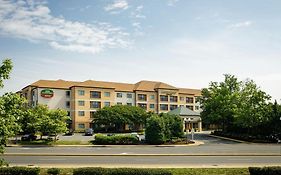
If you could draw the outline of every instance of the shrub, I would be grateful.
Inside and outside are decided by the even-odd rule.
[[[109,169],[103,168],[78,168],[73,170],[73,175],[172,175],[172,174],[169,170],[161,169],[147,169],[129,168],[107,168]]]
[[[61,169],[57,168],[51,168],[47,170],[47,173],[50,175],[59,175],[61,173]]]
[[[91,167],[87,168],[77,168],[73,170],[73,175],[104,175],[105,173],[105,169],[96,167]]]
[[[4,168],[0,168],[0,175],[39,175],[40,171],[40,168],[35,168],[19,167],[2,167]]]
[[[8,162],[7,162],[3,159],[1,157],[0,162],[0,167],[6,167],[4,166],[8,167],[9,166]]]
[[[163,119],[156,115],[154,115],[147,119],[145,135],[146,142],[149,144],[160,144],[164,143],[165,139],[165,127]]]
[[[122,145],[139,144],[139,141],[137,137],[129,135],[118,135],[106,136],[101,134],[97,134],[95,137],[95,139],[94,144],[109,145],[114,145],[118,144]]]
[[[251,175],[281,175],[281,167],[279,166],[277,167],[249,167],[249,171]]]

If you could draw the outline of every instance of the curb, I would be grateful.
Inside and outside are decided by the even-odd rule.
[[[14,145],[16,144],[11,145],[7,145],[7,147],[183,147],[194,146],[198,146],[204,144],[204,142],[198,141],[194,141],[196,142],[192,144],[182,145]]]
[[[251,156],[266,157],[277,157],[281,156],[281,154],[258,154],[252,153],[246,154],[248,153],[240,154],[199,154],[121,154],[123,153],[119,154],[61,154],[53,153],[55,154],[45,153],[4,153],[3,156],[56,156],[75,157],[91,157],[89,156],[96,157],[108,156],[117,157],[131,157],[135,156],[144,157],[149,157],[149,156],[153,157],[157,156],[158,157],[200,157],[221,157],[236,156],[240,157],[241,156],[247,157]]]

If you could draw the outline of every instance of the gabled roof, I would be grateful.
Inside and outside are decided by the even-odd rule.
[[[190,110],[190,109],[183,106],[181,106],[173,110],[168,112],[168,114],[172,114],[182,116],[200,116],[200,113]]]
[[[71,81],[67,81],[59,79],[60,80],[40,80],[35,82],[31,84],[31,86],[40,87],[59,88],[64,89],[68,89],[72,86],[79,84],[80,82]]]
[[[194,94],[196,96],[201,96],[201,90],[197,89],[193,89],[183,88],[179,88],[179,93],[190,94]]]
[[[155,91],[155,89],[177,89],[176,87],[169,85],[165,83],[153,81],[152,81],[143,80],[135,84],[135,86],[134,90],[143,91]]]
[[[89,80],[82,82],[77,85],[77,86],[90,87],[94,87],[107,88],[111,88],[116,90],[117,91],[133,91],[134,87],[134,85],[133,84],[121,83],[113,82],[97,81],[92,80]]]
[[[154,92],[158,89],[162,89],[177,90],[180,92],[178,93],[188,94],[197,96],[201,96],[201,90],[195,89],[177,88],[168,84],[162,82],[154,81],[148,81],[146,80],[140,81],[135,84],[112,82],[101,81],[89,80],[83,82],[73,81],[67,81],[59,79],[60,80],[40,80],[33,83],[29,86],[37,87],[52,88],[64,89],[68,89],[74,86],[90,87],[103,88],[109,88],[114,89],[117,91],[123,91],[132,92],[136,90],[137,91],[147,91]]]

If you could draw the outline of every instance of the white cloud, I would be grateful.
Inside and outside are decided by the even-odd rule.
[[[243,22],[242,22],[230,25],[229,28],[238,28],[245,27],[249,27],[254,23],[251,21],[245,21]]]
[[[116,0],[111,4],[107,5],[104,9],[106,11],[113,11],[120,10],[124,10],[128,9],[129,6],[127,1],[125,0]]]
[[[23,1],[23,0],[15,2],[11,1],[0,0],[0,34],[5,36],[25,39],[30,41],[41,42],[47,42],[52,48],[69,51],[84,53],[97,53],[107,48],[127,47],[131,44],[128,40],[128,33],[123,32],[120,28],[114,27],[107,23],[100,23],[90,24],[81,22],[65,20],[65,18],[52,16],[50,11],[45,1]]]
[[[175,6],[175,4],[180,0],[168,0],[167,5],[170,6]]]

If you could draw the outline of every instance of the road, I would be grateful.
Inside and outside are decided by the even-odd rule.
[[[164,167],[233,167],[231,166],[239,167],[273,165],[281,165],[280,145],[274,144],[251,144],[234,142],[210,137],[205,134],[196,134],[196,139],[205,142],[205,145],[195,146],[167,147],[149,146],[117,146],[95,147],[7,147],[4,158],[9,161],[11,165],[31,165],[50,166],[54,165],[63,167],[66,166],[109,166],[113,167],[118,166],[151,167],[151,166]]]

